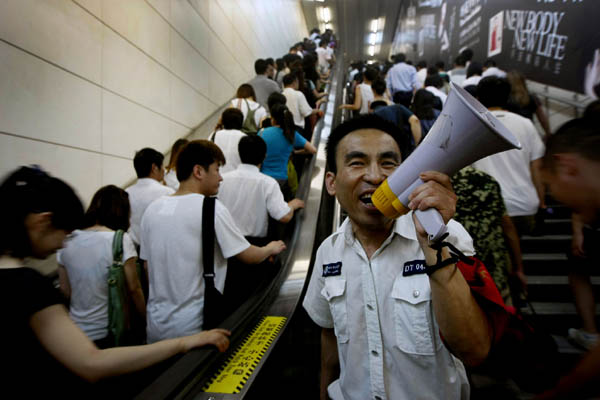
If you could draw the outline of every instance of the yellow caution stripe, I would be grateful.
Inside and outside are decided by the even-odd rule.
[[[208,382],[203,388],[203,392],[216,393],[235,394],[240,393],[243,387],[266,352],[269,348],[281,329],[285,324],[287,318],[283,317],[269,316],[265,316],[257,325],[253,330],[245,339],[219,370]]]

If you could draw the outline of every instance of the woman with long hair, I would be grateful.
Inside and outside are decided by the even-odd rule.
[[[109,337],[108,324],[108,268],[113,262],[112,242],[117,230],[127,231],[129,227],[130,213],[130,205],[127,191],[112,185],[108,185],[98,190],[93,197],[90,205],[84,216],[83,230],[75,230],[63,248],[57,252],[57,256],[60,286],[62,292],[70,301],[69,316],[99,348],[114,347],[113,338]],[[137,251],[130,236],[125,232],[122,241],[124,270],[129,296],[138,315],[145,320],[146,309],[144,296],[136,268]]]
[[[316,148],[295,130],[293,115],[285,105],[281,104],[276,104],[271,109],[271,114],[272,126],[262,130],[258,133],[265,141],[267,145],[267,152],[265,160],[262,164],[261,171],[277,180],[287,201],[291,199],[291,195],[288,184],[288,163],[291,153],[296,149],[308,154],[316,154]]]
[[[0,186],[0,218],[4,224],[0,234],[0,302],[2,309],[3,327],[0,331],[3,369],[3,393],[14,393],[23,398],[47,397],[52,398],[91,398],[97,393],[85,382],[94,382],[103,378],[137,371],[199,346],[214,344],[222,352],[228,347],[228,331],[217,329],[185,337],[167,340],[143,346],[122,347],[100,350],[70,318],[60,294],[46,277],[25,265],[25,257],[45,258],[61,248],[67,235],[81,226],[84,214],[82,204],[71,187],[37,168],[22,167],[9,175]]]
[[[543,139],[545,140],[551,133],[548,117],[544,111],[538,98],[530,93],[527,88],[525,78],[520,72],[513,70],[507,73],[506,77],[511,86],[511,92],[507,108],[510,111],[521,115],[533,121],[534,114],[536,115],[544,132]]]
[[[231,106],[240,110],[243,114],[243,126],[242,131],[248,134],[256,134],[261,125],[261,121],[267,117],[267,113],[264,107],[256,102],[256,95],[253,88],[250,84],[244,83],[237,89],[236,96],[231,102]],[[247,119],[251,117],[251,121]]]
[[[190,141],[186,139],[181,138],[176,140],[171,149],[170,157],[169,162],[166,168],[166,172],[164,178],[166,185],[170,187],[175,190],[178,190],[179,186],[179,181],[177,180],[176,171],[177,157],[182,148]]]

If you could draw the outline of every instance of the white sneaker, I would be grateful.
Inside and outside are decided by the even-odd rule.
[[[600,336],[599,334],[595,334],[586,332],[581,329],[570,328],[568,331],[568,336],[569,340],[582,347],[587,350],[589,350],[595,346],[599,342]]]

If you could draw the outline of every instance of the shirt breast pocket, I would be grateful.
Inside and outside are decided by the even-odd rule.
[[[346,280],[338,278],[326,278],[321,293],[329,303],[330,309],[334,322],[334,328],[338,343],[345,343],[349,341],[347,322],[347,313],[346,298],[345,294],[346,290]]]
[[[409,278],[401,276],[395,279],[391,295],[393,303],[396,346],[405,353],[421,355],[434,355],[441,349],[442,343],[438,331],[438,326],[434,318],[431,300],[431,290],[426,276]]]

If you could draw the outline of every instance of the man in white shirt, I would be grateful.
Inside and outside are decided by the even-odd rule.
[[[327,398],[351,400],[376,399],[386,400],[407,399],[468,399],[469,387],[462,361],[470,365],[476,365],[484,360],[490,348],[493,332],[487,318],[473,296],[468,285],[454,263],[433,271],[437,253],[429,245],[426,232],[410,212],[396,220],[388,219],[376,209],[370,197],[402,161],[401,149],[406,149],[405,140],[397,127],[373,115],[364,115],[339,125],[328,138],[326,186],[328,192],[336,197],[349,217],[336,232],[324,241],[318,249],[311,279],[303,305],[314,322],[323,328],[321,338],[321,399]],[[473,254],[472,241],[462,226],[451,219],[457,198],[452,191],[449,177],[438,172],[429,171],[419,175],[425,184],[418,187],[410,196],[409,209],[437,208],[448,225],[450,235],[447,240],[467,254]],[[446,247],[441,250],[441,260],[450,259]],[[334,374],[339,362],[339,380]]]
[[[225,157],[225,164],[222,166],[220,171],[223,173],[229,172],[235,170],[241,163],[238,150],[238,144],[241,138],[246,137],[245,133],[241,131],[244,117],[242,111],[236,108],[228,108],[222,113],[221,120],[222,129],[215,132],[210,136],[210,140],[214,142],[221,150]]]
[[[320,73],[325,74],[329,71],[330,66],[330,62],[332,59],[332,51],[328,50],[326,41],[321,41],[315,51],[317,53],[318,61],[318,68]]]
[[[146,260],[149,279],[149,295],[147,307],[147,338],[149,342],[196,333],[202,331],[205,283],[203,278],[202,213],[204,197],[217,195],[221,178],[219,167],[225,160],[221,150],[212,142],[205,140],[197,140],[191,142],[182,149],[177,159],[177,176],[181,185],[174,195],[161,198],[149,206],[144,215],[141,228],[141,258]],[[263,247],[250,245],[239,230],[225,206],[217,200],[215,206],[215,240],[214,257],[215,286],[219,291],[223,291],[227,267],[227,258],[234,257],[247,264],[256,264],[283,251],[286,246],[280,241],[271,242]]]
[[[539,207],[544,207],[544,186],[541,180],[541,168],[545,147],[531,120],[506,110],[511,89],[507,79],[492,76],[481,79],[477,87],[477,93],[479,101],[490,110],[493,115],[514,134],[521,144],[522,149],[516,149],[494,154],[474,163],[473,167],[489,174],[499,183],[508,214],[515,224],[520,235],[527,234],[534,230],[535,216]]]
[[[427,63],[425,60],[422,60],[417,63],[416,67],[417,71],[417,77],[420,89],[421,88],[423,88],[425,84],[425,80],[427,77],[428,72]]]
[[[129,234],[136,245],[140,245],[140,228],[142,217],[147,207],[156,199],[163,196],[172,194],[176,191],[162,184],[164,177],[163,154],[151,148],[145,148],[135,153],[134,166],[138,179],[135,184],[125,189],[128,194],[131,208],[131,224]]]
[[[483,67],[483,71],[481,75],[483,79],[483,77],[492,76],[496,76],[500,78],[505,78],[506,76],[506,72],[497,67],[497,66],[496,62],[492,59],[487,59],[484,63]]]
[[[316,114],[322,117],[323,113],[321,110],[313,109],[308,103],[304,94],[298,90],[299,85],[297,77],[293,72],[284,76],[283,81],[284,89],[283,94],[286,98],[286,104],[293,116],[295,125],[300,133],[304,133],[305,122],[305,118],[312,114]]]
[[[268,216],[280,222],[285,223],[291,221],[295,211],[304,207],[304,202],[299,199],[293,199],[286,203],[278,183],[275,179],[260,172],[260,167],[265,158],[267,149],[266,144],[260,136],[246,136],[239,141],[239,152],[242,163],[235,170],[223,175],[223,181],[220,186],[219,193],[219,198],[228,209],[244,236],[252,238],[266,238],[268,228]]]

